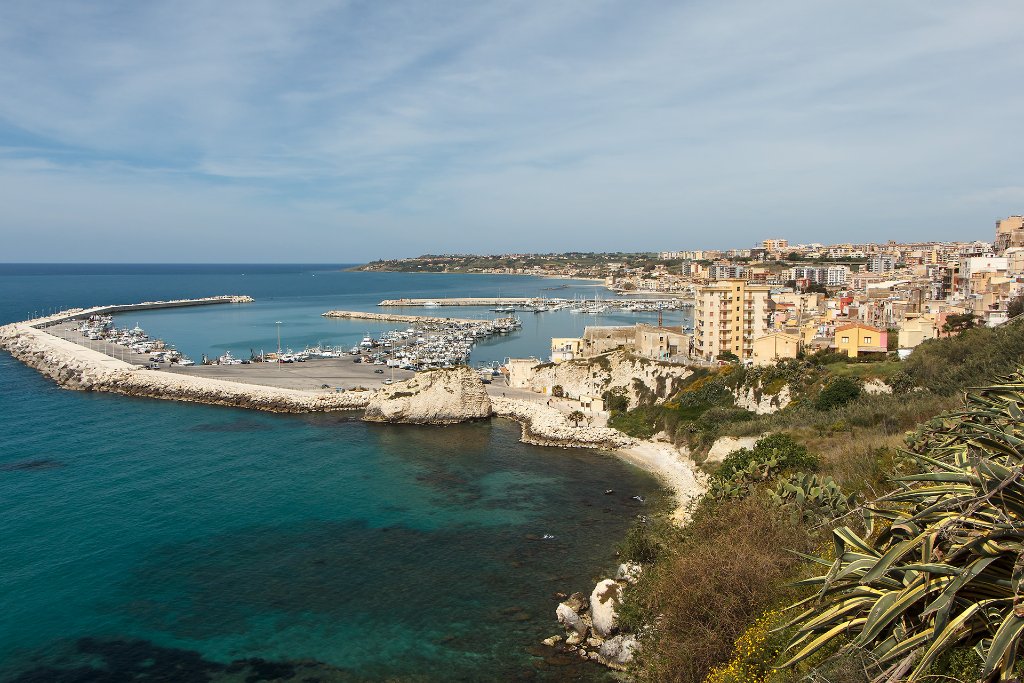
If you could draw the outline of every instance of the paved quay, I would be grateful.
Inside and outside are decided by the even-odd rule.
[[[174,365],[160,367],[166,372],[194,377],[210,378],[248,384],[298,390],[313,391],[322,390],[325,384],[330,389],[352,389],[360,387],[374,389],[383,387],[385,380],[393,378],[395,382],[411,378],[415,372],[365,363],[354,363],[351,358],[338,359],[313,359],[300,363],[253,363],[246,365],[218,365],[182,367]],[[375,373],[379,368],[384,373]]]

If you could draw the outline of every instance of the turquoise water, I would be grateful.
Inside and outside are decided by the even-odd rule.
[[[656,492],[652,477],[606,454],[532,447],[518,442],[519,426],[505,421],[433,428],[365,424],[348,416],[286,416],[62,390],[5,354],[0,356],[0,549],[0,680],[40,681],[213,680],[432,680],[602,679],[600,669],[544,657],[536,642],[554,632],[555,592],[584,589],[616,564],[612,550],[642,506],[629,498]],[[284,288],[280,311],[321,308],[290,287],[309,278],[309,269],[232,271],[233,267],[88,274],[63,265],[43,274],[0,269],[0,320],[18,319],[25,308],[243,291],[259,298]],[[412,290],[431,296],[483,286],[475,276],[398,276]],[[373,303],[401,287],[384,274],[368,285],[351,272],[329,285],[341,292],[310,292],[310,297],[345,297],[344,287],[363,287],[358,296]],[[547,280],[500,278],[510,297],[551,285]],[[225,343],[218,322],[201,343]]]

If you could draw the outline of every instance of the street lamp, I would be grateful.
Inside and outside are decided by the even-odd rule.
[[[275,324],[277,327],[277,346],[278,360],[280,363],[281,347],[281,338],[280,327],[283,321],[276,321]]]

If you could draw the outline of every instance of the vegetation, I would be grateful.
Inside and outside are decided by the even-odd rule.
[[[976,648],[983,658],[981,679],[1012,679],[1024,628],[1024,424],[1024,374],[1018,373],[1005,382],[970,395],[965,411],[933,422],[911,440],[909,455],[922,471],[896,479],[902,486],[868,507],[868,536],[874,523],[885,527],[872,541],[843,526],[834,531],[835,561],[816,559],[829,570],[801,583],[818,589],[814,595],[796,604],[805,609],[795,621],[799,627],[788,649],[792,656],[786,665],[798,663],[840,639],[844,648],[865,648],[882,671],[910,671],[908,680],[919,680],[955,648]]]
[[[825,353],[752,370],[734,366],[696,371],[670,400],[625,411],[616,418],[642,422],[647,430],[662,429],[698,452],[721,435],[765,435],[752,448],[732,452],[712,475],[713,486],[737,490],[703,497],[693,510],[690,525],[673,535],[646,524],[644,547],[656,548],[654,559],[622,609],[627,628],[648,625],[634,674],[643,681],[817,681],[867,683],[887,671],[893,680],[966,681],[1011,679],[1024,621],[1024,541],[1020,518],[1024,513],[1024,374],[1018,373],[1000,385],[974,390],[989,378],[1012,373],[1024,358],[1024,325],[1010,324],[995,328],[972,328],[957,336],[925,342],[905,361],[860,362]],[[794,398],[786,408],[767,415],[754,415],[731,405],[738,390],[775,396],[786,385]],[[893,394],[864,392],[862,382],[878,378],[893,386]]]
[[[578,410],[574,410],[568,414],[567,419],[572,422],[576,426],[578,427],[580,423],[586,419],[586,415],[582,412]]]

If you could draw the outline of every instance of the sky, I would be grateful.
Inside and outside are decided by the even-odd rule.
[[[198,1],[5,0],[0,6],[0,262],[350,262],[448,252],[637,251],[748,247],[770,236],[801,242],[992,239],[995,219],[1024,212],[1024,4],[1017,0],[773,0],[560,0]]]

